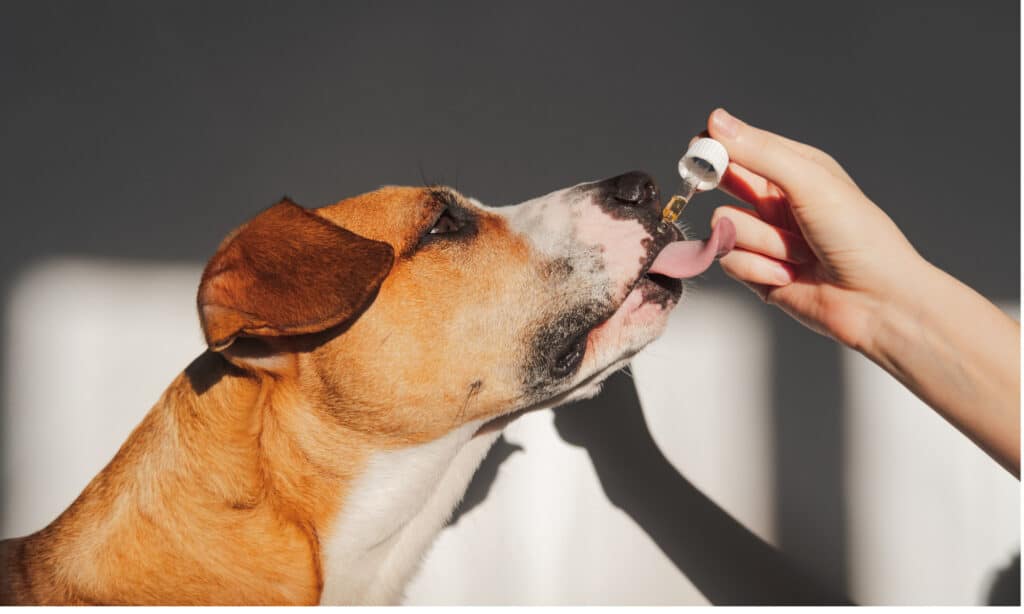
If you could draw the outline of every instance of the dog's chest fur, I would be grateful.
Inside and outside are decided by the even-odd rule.
[[[322,550],[324,585],[321,604],[395,604],[402,598],[402,590],[415,572],[425,553],[463,495],[475,470],[498,435],[498,431],[474,435],[482,423],[478,421],[465,424],[433,442],[391,451],[378,452],[371,456],[364,471],[352,486],[330,531],[323,539]]]

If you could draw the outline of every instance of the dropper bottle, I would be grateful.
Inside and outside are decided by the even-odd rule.
[[[673,195],[663,209],[662,216],[664,222],[677,224],[681,213],[696,192],[714,189],[719,183],[728,165],[729,159],[727,151],[722,144],[712,138],[700,138],[691,145],[678,163],[678,170],[681,180],[677,194]]]

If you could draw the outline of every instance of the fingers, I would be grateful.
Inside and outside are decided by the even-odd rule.
[[[770,224],[763,220],[754,212],[737,207],[723,206],[714,211],[711,222],[713,228],[721,218],[727,218],[732,222],[736,230],[736,246],[743,249],[775,259],[796,263],[802,263],[813,259],[814,255],[804,240],[797,234]]]
[[[817,148],[774,133],[770,133],[789,147],[796,153],[808,160],[818,164],[830,172],[837,177],[855,186],[855,184],[852,178],[845,170],[832,156]],[[688,147],[700,138],[709,136],[708,130],[704,130],[690,140]]]
[[[855,185],[853,180],[838,162],[831,156],[818,148],[802,143],[781,135],[773,133],[769,133],[789,147],[795,152],[808,160],[818,164],[838,178],[842,179],[852,185]]]
[[[764,178],[734,162],[730,163],[718,187],[722,191],[755,207],[756,211],[763,220],[775,226],[783,227],[787,226],[787,217],[785,212],[787,208],[787,202],[785,196],[779,188]]]
[[[708,129],[711,136],[722,143],[728,151],[731,160],[782,188],[789,196],[798,196],[801,192],[806,193],[805,185],[819,185],[823,175],[835,180],[834,175],[819,164],[798,153],[779,136],[749,125],[731,116],[723,109],[716,109],[709,118]]]
[[[734,162],[730,162],[718,186],[720,190],[755,207],[760,217],[772,225],[783,227],[790,221],[786,211],[787,203],[785,196],[779,188],[761,176],[749,170]],[[688,147],[692,146],[698,139],[710,136],[706,130],[691,138]]]
[[[763,255],[742,249],[734,249],[720,259],[720,265],[727,275],[738,281],[748,284],[761,284],[767,286],[786,286],[796,278],[796,272],[792,265]]]

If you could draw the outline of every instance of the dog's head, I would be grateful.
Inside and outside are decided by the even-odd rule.
[[[205,269],[199,292],[200,317],[208,345],[236,364],[292,381],[310,401],[345,426],[409,442],[430,440],[466,422],[486,420],[528,408],[550,406],[596,393],[601,381],[659,334],[682,293],[682,281],[648,272],[665,246],[683,238],[673,226],[661,223],[658,190],[649,176],[637,172],[568,188],[510,207],[488,207],[449,188],[385,188],[311,211],[285,201],[265,211],[226,238]]]

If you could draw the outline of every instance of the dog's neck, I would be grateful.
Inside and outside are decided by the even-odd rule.
[[[351,476],[337,468],[358,466],[359,459],[341,459],[343,448],[324,439],[338,429],[316,428],[295,421],[316,419],[308,412],[279,411],[293,393],[271,379],[248,376],[211,352],[195,360],[171,385],[103,471],[96,476],[70,508],[45,529],[23,540],[26,579],[43,591],[56,587],[71,601],[108,603],[148,601],[156,603],[317,603],[322,585],[317,527],[334,516]]]
[[[387,452],[366,440],[366,435],[331,422],[330,413],[304,405],[309,399],[278,378],[250,376],[210,351],[199,357],[175,380],[107,466],[60,517],[43,530],[16,543],[19,568],[17,582],[40,602],[115,603],[264,603],[395,602],[456,503],[500,430],[474,435],[480,424],[466,424],[437,441]]]
[[[322,604],[394,604],[400,601],[405,584],[411,579],[427,550],[464,494],[474,472],[499,434],[500,428],[479,432],[480,422],[471,422],[456,428],[443,437],[427,443],[386,451],[376,451],[369,458],[364,471],[350,486],[345,503],[323,541],[324,589],[321,598]]]

